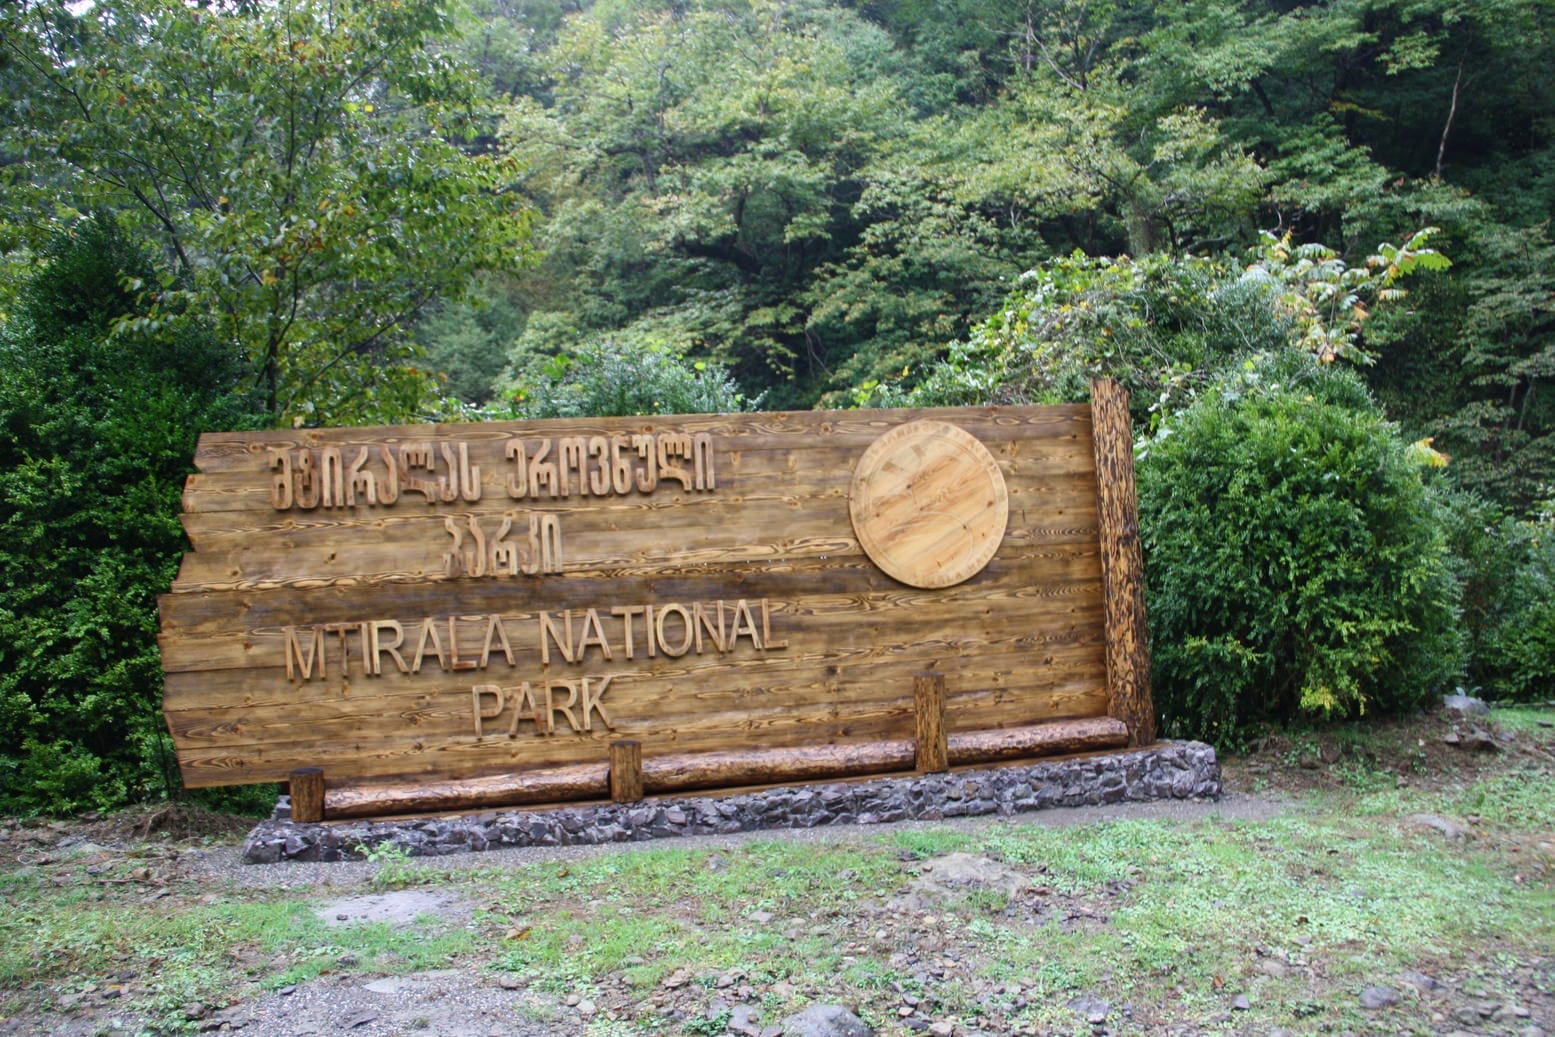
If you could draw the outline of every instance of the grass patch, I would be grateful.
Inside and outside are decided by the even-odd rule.
[[[435,870],[384,852],[360,891],[412,884],[447,888],[482,906],[467,923],[327,926],[313,913],[326,894],[251,889],[173,885],[157,900],[129,854],[104,871],[70,864],[0,868],[0,1016],[130,976],[121,1004],[158,1032],[184,1029],[180,1008],[190,1001],[219,1005],[332,972],[403,973],[452,967],[490,970],[519,980],[526,1019],[560,1027],[577,1021],[564,1002],[572,994],[598,1003],[590,1035],[722,1032],[739,1002],[759,1006],[763,1026],[818,1000],[851,1004],[882,1036],[907,1034],[908,1022],[951,1021],[959,1031],[1069,1033],[1085,1028],[1086,1005],[1106,1001],[1112,1032],[1153,1035],[1187,1031],[1427,1033],[1431,1011],[1532,999],[1538,1012],[1555,1011],[1555,877],[1537,848],[1555,832],[1555,768],[1544,762],[1547,709],[1497,710],[1494,720],[1525,718],[1516,750],[1467,758],[1451,754],[1423,728],[1393,732],[1385,745],[1346,731],[1336,759],[1353,772],[1301,769],[1315,779],[1298,809],[1267,821],[1118,821],[1059,829],[1020,820],[980,827],[889,829],[835,844],[764,839],[713,851],[668,843],[517,867]],[[990,857],[1026,875],[1025,891],[924,886],[922,862],[951,852]],[[1440,975],[1452,990],[1441,1001],[1369,1014],[1357,1004],[1361,988],[1392,981],[1407,968]],[[1471,826],[1474,837],[1458,843],[1406,819],[1435,813]],[[1432,750],[1430,781],[1393,781],[1411,746]],[[1328,743],[1295,747],[1335,755],[1332,737]],[[1249,1007],[1230,1014],[1238,993]]]

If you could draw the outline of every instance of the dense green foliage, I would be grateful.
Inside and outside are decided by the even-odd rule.
[[[403,325],[432,300],[462,290],[477,269],[514,265],[529,227],[525,207],[507,188],[508,163],[460,147],[490,120],[473,79],[441,54],[435,41],[451,27],[444,0],[195,4],[150,0],[76,5],[32,0],[0,7],[0,147],[8,156],[7,209],[31,218],[22,240],[46,234],[50,217],[77,209],[111,209],[166,255],[166,277],[141,284],[151,305],[135,318],[150,335],[178,311],[208,313],[215,335],[241,355],[273,421],[346,423],[406,419],[428,412],[436,388],[415,360]]]
[[[1164,255],[1091,259],[1078,254],[1044,263],[1021,277],[1003,305],[929,369],[909,394],[884,388],[879,401],[937,406],[987,403],[1054,403],[1086,398],[1092,377],[1114,377],[1130,390],[1137,425],[1145,426],[1169,404],[1190,398],[1228,358],[1239,353],[1287,348],[1293,335],[1293,322],[1274,307],[1272,287],[1262,280],[1239,276],[1226,262],[1189,257],[1177,259]]]
[[[1442,228],[1432,243],[1457,264],[1359,333],[1331,319],[1324,325],[1376,361],[1366,378],[1411,439],[1432,436],[1454,459],[1455,479],[1519,508],[1554,483],[1555,265],[1547,227],[1555,212],[1549,68],[1555,64],[1555,10],[1539,0],[1335,0],[1322,4],[1227,0],[1171,5],[992,2],[778,3],[727,0],[626,4],[555,0],[483,0],[464,50],[511,106],[503,146],[526,166],[520,182],[537,202],[543,263],[507,284],[525,319],[514,364],[606,338],[669,342],[693,356],[726,362],[746,392],[777,406],[892,398],[928,377],[950,341],[967,339],[1022,272],[1067,256],[1204,256],[1240,267],[1266,227],[1292,252],[1323,241],[1342,271],[1361,270],[1378,242],[1404,242],[1423,225]]]
[[[1462,670],[1463,654],[1457,614],[1458,590],[1451,568],[1438,504],[1422,479],[1421,469],[1352,373],[1288,357],[1254,362],[1166,422],[1144,447],[1138,474],[1156,699],[1167,733],[1236,745],[1259,723],[1405,709],[1420,706]]]
[[[1555,696],[1555,516],[1546,511],[1532,520],[1519,520],[1505,515],[1502,509],[1466,495],[1459,495],[1452,501],[1454,513],[1448,527],[1459,562],[1463,587],[1463,624],[1470,648],[1468,683],[1490,697],[1516,700],[1548,700]]]
[[[650,343],[626,346],[610,340],[568,354],[535,361],[516,379],[511,401],[515,415],[526,418],[570,418],[594,416],[631,416],[661,414],[727,413],[750,409],[751,405],[738,391],[725,369],[705,361],[689,361],[666,344]]]
[[[0,581],[6,592],[0,603],[0,812],[60,811],[110,805],[178,788],[161,707],[156,597],[167,590],[185,545],[178,517],[184,480],[200,428],[243,426],[243,400],[229,391],[240,370],[201,321],[177,320],[154,335],[109,332],[115,321],[139,312],[123,280],[155,276],[151,261],[107,220],[98,218],[46,250],[44,264],[22,292],[20,311],[0,329]]]

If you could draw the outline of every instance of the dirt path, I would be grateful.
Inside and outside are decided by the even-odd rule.
[[[1131,879],[1052,888],[1043,865],[934,847],[999,845],[1004,833],[1141,820],[1164,822],[1163,832],[1314,816],[1329,824],[1357,775],[1442,795],[1521,759],[1522,744],[1510,739],[1498,755],[1467,756],[1444,740],[1442,719],[1427,718],[1358,740],[1299,739],[1274,743],[1226,766],[1227,794],[1217,802],[1166,801],[1044,811],[1012,817],[771,831],[592,846],[511,849],[392,862],[393,880],[386,882],[382,862],[243,864],[233,835],[214,843],[140,838],[121,820],[0,826],[0,879],[81,890],[83,912],[98,903],[178,913],[233,904],[302,905],[312,915],[307,946],[259,951],[257,941],[225,944],[226,961],[206,962],[171,953],[156,969],[209,968],[232,979],[225,991],[147,1013],[158,976],[131,969],[42,984],[25,996],[0,988],[0,1035],[239,1032],[290,1037],[343,1034],[376,1037],[653,1033],[776,1037],[782,1013],[830,990],[847,989],[881,1034],[969,1037],[1017,1032],[1176,1037],[1218,1032],[1277,1037],[1310,1029],[1285,1027],[1310,1012],[1326,1033],[1555,1036],[1555,959],[1456,960],[1452,950],[1385,968],[1359,990],[1350,979],[1360,947],[1337,958],[1301,943],[1237,946],[1233,965],[1246,975],[1212,991],[1213,1011],[1120,1003],[1109,982],[1054,997],[1048,986],[997,979],[989,949],[1010,933],[1066,933],[1107,943],[1119,934],[1110,917],[1129,902]],[[505,946],[528,933],[523,909],[513,907],[511,874],[564,876],[581,861],[599,864],[659,847],[693,851],[694,868],[718,870],[766,853],[760,843],[815,849],[815,855],[863,845],[879,860],[881,839],[927,850],[886,855],[892,877],[858,887],[840,908],[807,915],[744,891],[731,895],[738,916],[719,924],[784,944],[827,948],[860,974],[839,987],[822,976],[795,972],[782,978],[696,950],[639,949],[656,962],[686,962],[644,983],[645,958],[631,954],[605,970],[532,972],[501,961]],[[1492,864],[1539,869],[1513,878],[1549,884],[1543,856],[1555,833],[1517,832],[1524,845],[1493,846],[1473,818],[1401,816],[1377,822],[1410,838],[1493,851]],[[394,967],[372,933],[406,943],[471,948],[438,956],[429,967]],[[595,933],[617,907],[594,886],[577,901],[549,892],[548,912],[576,910]],[[1236,983],[1288,999],[1263,1015]],[[976,917],[988,918],[987,940],[968,939]],[[1548,737],[1526,740],[1528,753],[1549,755]],[[275,988],[302,961],[307,978]],[[487,887],[505,885],[507,901],[493,903]],[[697,913],[685,906],[686,930],[694,937]],[[1313,799],[1319,789],[1337,790],[1340,799]],[[1261,905],[1246,901],[1240,907],[1255,919]],[[570,954],[564,921],[559,954]]]

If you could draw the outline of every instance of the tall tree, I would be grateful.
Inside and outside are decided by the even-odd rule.
[[[800,293],[815,269],[856,238],[854,171],[904,125],[908,110],[898,90],[892,42],[882,31],[823,3],[707,1],[677,5],[598,4],[568,19],[550,55],[549,78],[542,89],[516,102],[508,126],[514,154],[526,168],[524,182],[547,217],[539,233],[548,258],[528,282],[533,314],[521,349],[548,353],[605,333],[672,343],[728,363],[744,384],[757,386],[823,374],[824,359],[810,349]],[[798,402],[805,391],[789,388],[773,402]]]
[[[10,204],[30,210],[40,231],[58,210],[114,209],[169,256],[169,271],[159,283],[139,285],[156,305],[135,319],[143,332],[181,310],[208,313],[219,337],[239,347],[274,421],[310,422],[405,418],[422,412],[431,399],[432,381],[412,364],[404,324],[432,299],[461,290],[475,270],[514,265],[528,235],[529,213],[507,186],[513,172],[506,159],[466,153],[459,142],[492,125],[473,76],[446,58],[436,42],[452,25],[445,0],[280,0],[276,3],[127,0],[83,6],[52,0],[22,0],[0,8],[6,189]]]

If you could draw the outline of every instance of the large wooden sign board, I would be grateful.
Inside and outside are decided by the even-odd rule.
[[[790,413],[205,434],[183,500],[192,549],[161,609],[166,713],[188,786],[323,778],[325,816],[409,812],[785,782],[1117,747],[1153,740],[1126,402],[1113,383],[1097,382],[1093,406]]]

